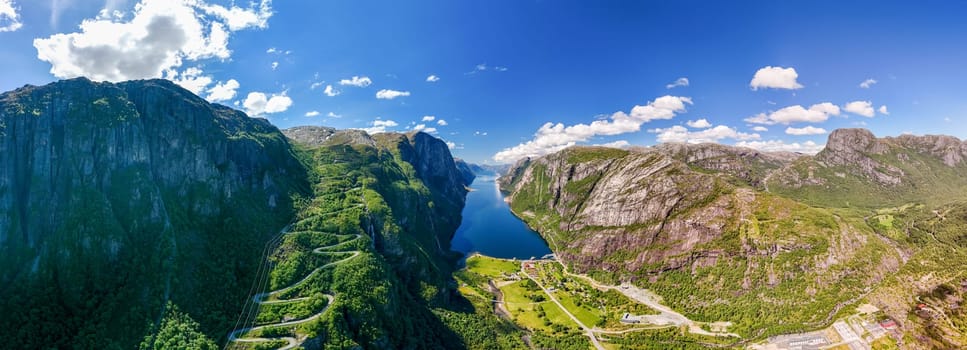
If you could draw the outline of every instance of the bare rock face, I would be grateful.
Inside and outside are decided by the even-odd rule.
[[[885,185],[896,185],[900,183],[904,175],[903,171],[895,166],[874,160],[871,156],[882,155],[888,152],[890,148],[886,142],[878,139],[869,131],[865,129],[836,129],[830,135],[825,149],[816,155],[816,160],[828,166],[845,166],[857,175],[865,176]]]
[[[789,152],[762,152],[755,149],[708,143],[698,144],[672,143],[664,143],[652,147],[639,149],[639,151],[647,152],[651,151],[658,152],[691,165],[711,171],[726,173],[756,187],[761,186],[766,176],[773,171],[789,164],[803,155]]]
[[[563,232],[561,236],[551,237],[550,242],[567,246],[558,252],[565,260],[572,261],[581,269],[596,267],[611,270],[625,269],[633,271],[645,266],[659,265],[663,268],[673,268],[689,263],[693,249],[721,236],[729,218],[734,214],[726,209],[734,205],[734,197],[723,194],[731,190],[731,186],[712,176],[691,171],[686,164],[657,152],[630,152],[623,156],[576,162],[572,159],[595,149],[572,148],[556,154],[520,163],[524,168],[511,168],[511,174],[520,174],[506,180],[512,187],[512,202],[535,201],[535,206],[547,205],[561,219],[554,232]],[[635,252],[620,266],[608,255],[629,251]],[[529,191],[535,184],[542,190],[536,193]]]
[[[283,134],[290,139],[300,144],[311,147],[315,147],[323,145],[337,132],[336,128],[315,126],[298,126],[291,128],[282,130]]]

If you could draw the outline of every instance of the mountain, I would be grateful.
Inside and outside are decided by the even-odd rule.
[[[925,241],[921,224],[933,210],[964,199],[967,177],[964,167],[964,142],[948,136],[906,136],[878,139],[865,129],[834,130],[825,150],[814,156],[788,153],[771,153],[730,146],[670,144],[625,150],[595,147],[573,147],[541,158],[520,160],[501,181],[502,188],[510,194],[512,210],[547,240],[558,257],[574,270],[607,282],[631,282],[659,293],[668,305],[699,321],[733,321],[732,331],[753,339],[823,327],[859,299],[877,303],[895,320],[906,320],[913,295],[935,288],[937,280],[914,287],[900,282],[924,277],[929,271],[958,280],[954,272],[964,269],[966,260],[955,254],[945,261],[935,252],[964,250],[964,241],[952,238]],[[917,257],[943,264],[912,269]],[[918,334],[913,320],[905,330]],[[901,223],[921,229],[901,230]]]
[[[201,323],[206,334],[226,328],[234,321],[253,279],[262,245],[293,216],[292,198],[308,192],[304,169],[294,156],[285,137],[266,120],[250,118],[225,106],[212,105],[167,80],[151,80],[113,84],[74,79],[43,86],[28,86],[0,95],[0,267],[0,313],[5,315],[0,323],[5,342],[25,347],[132,348],[158,319],[165,304],[172,302]]]
[[[218,348],[217,344],[240,345],[227,339],[257,335],[271,339],[260,346],[297,341],[308,348],[459,348],[502,341],[517,345],[512,328],[491,314],[477,311],[457,293],[452,273],[460,256],[449,249],[449,242],[459,224],[468,182],[443,141],[423,133],[369,135],[362,131],[307,126],[280,131],[266,121],[204,100],[164,79],[101,84],[81,78],[39,86],[28,86],[0,95],[0,314],[0,338],[20,348]],[[264,303],[266,296],[295,299],[280,303]],[[260,294],[283,289],[285,294]]]

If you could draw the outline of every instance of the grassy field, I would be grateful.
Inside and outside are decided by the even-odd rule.
[[[466,264],[468,269],[478,274],[493,278],[500,278],[505,276],[505,274],[510,274],[520,270],[520,263],[514,261],[489,257],[477,254],[467,258]]]

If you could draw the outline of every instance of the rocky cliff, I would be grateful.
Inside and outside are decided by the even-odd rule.
[[[0,327],[16,333],[3,335],[4,341],[29,347],[41,340],[44,347],[132,347],[159,315],[166,300],[173,301],[202,322],[207,332],[224,329],[235,315],[259,259],[258,248],[292,216],[291,196],[306,190],[305,173],[280,132],[265,120],[250,118],[225,106],[213,105],[170,82],[161,80],[139,81],[116,84],[94,82],[81,78],[38,87],[28,86],[0,95],[0,257],[1,313],[6,314]],[[219,292],[217,287],[237,286]]]
[[[547,239],[555,253],[574,271],[583,272],[609,282],[630,281],[658,292],[669,304],[703,321],[730,320],[740,334],[760,336],[827,324],[835,314],[899,272],[922,247],[899,231],[882,232],[885,224],[869,224],[870,216],[889,221],[880,211],[870,212],[863,208],[886,208],[911,201],[926,203],[961,200],[967,184],[962,142],[954,138],[937,136],[906,136],[878,139],[866,130],[837,130],[831,134],[828,147],[816,156],[763,152],[726,146],[672,144],[626,150],[591,147],[574,147],[540,158],[520,160],[501,180],[503,190],[510,192],[512,210]]]
[[[772,191],[817,205],[876,207],[891,205],[901,205],[908,202],[927,202],[937,205],[967,187],[967,161],[967,143],[953,137],[932,135],[923,136],[903,135],[898,137],[876,138],[870,131],[863,129],[839,129],[831,132],[825,149],[813,157],[803,157],[772,175],[767,184]]]

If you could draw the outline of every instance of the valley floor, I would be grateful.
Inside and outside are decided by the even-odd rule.
[[[494,312],[533,334],[557,340],[568,339],[565,343],[576,349],[651,349],[676,345],[686,348],[701,348],[730,346],[761,350],[804,349],[896,349],[894,337],[899,336],[895,327],[875,306],[865,304],[860,306],[856,313],[837,320],[825,329],[809,332],[776,336],[762,342],[749,344],[749,340],[729,331],[730,321],[704,322],[692,320],[661,303],[661,298],[650,291],[626,283],[618,286],[602,284],[587,276],[568,272],[563,264],[553,259],[533,259],[529,260],[501,259],[475,254],[467,259],[466,273],[480,278],[463,278],[458,273],[458,280],[462,282],[460,292],[468,298],[485,299],[494,304]],[[581,344],[575,344],[574,338],[586,338]]]
[[[615,349],[632,348],[660,348],[675,344],[690,348],[701,348],[709,346],[727,346],[741,339],[739,335],[728,332],[729,322],[702,322],[694,321],[660,303],[660,298],[646,290],[627,284],[619,286],[601,284],[586,276],[570,273],[555,259],[528,260],[500,259],[479,255],[468,257],[466,272],[486,278],[477,280],[480,285],[472,285],[470,279],[460,279],[463,284],[459,290],[469,298],[488,298],[494,304],[495,312],[534,334],[558,340],[569,339],[565,343],[576,348]],[[574,344],[574,338],[586,338],[581,344]]]

